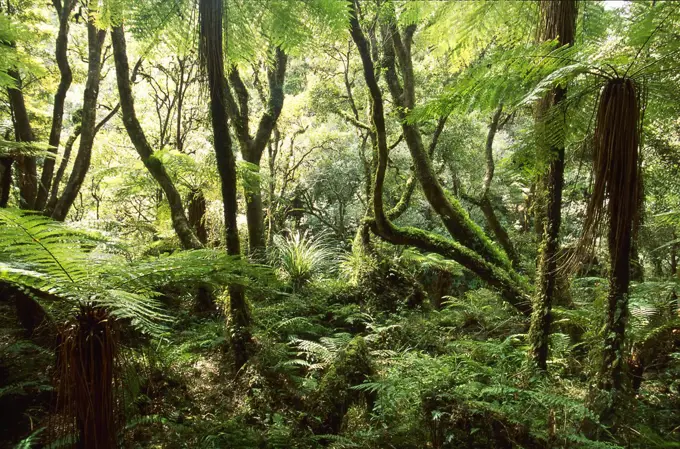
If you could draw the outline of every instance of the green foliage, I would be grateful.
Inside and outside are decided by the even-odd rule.
[[[580,421],[585,418],[592,418],[592,414],[578,397],[570,397],[572,392],[561,390],[559,385],[530,378],[523,367],[525,358],[524,348],[516,337],[498,341],[491,340],[483,342],[463,339],[456,341],[449,355],[434,357],[418,352],[402,353],[390,360],[384,374],[378,382],[364,384],[359,388],[378,393],[374,410],[378,420],[391,429],[385,434],[388,445],[399,441],[402,447],[417,447],[421,441],[430,441],[443,447],[457,447],[461,444],[492,445],[501,444],[507,438],[523,444],[534,444],[538,441],[554,438],[552,447],[568,447],[573,441],[581,440],[583,447],[598,447],[594,443],[579,434]],[[554,436],[548,435],[550,415],[560,421]],[[493,430],[497,425],[506,429],[500,433]]]
[[[184,251],[165,256],[129,262],[105,252],[106,242],[102,237],[74,230],[60,223],[54,222],[39,214],[21,212],[17,210],[3,209],[0,213],[0,240],[3,244],[0,254],[0,279],[27,290],[46,309],[60,319],[83,302],[103,306],[116,318],[126,321],[143,331],[155,334],[163,331],[163,323],[170,319],[156,299],[160,288],[170,286],[222,285],[230,283],[261,289],[273,284],[274,279],[267,268],[255,265],[221,251],[211,250]],[[51,301],[44,301],[45,294]]]
[[[274,0],[266,2],[251,2],[244,0],[228,0],[225,5],[226,49],[229,59],[236,63],[255,60],[267,55],[268,47],[279,47],[289,54],[296,55],[305,47],[313,43],[313,39],[332,38],[345,27],[348,8],[346,3],[329,0],[314,0],[307,2],[302,2],[287,0]],[[258,21],[258,27],[251,26],[254,20]]]
[[[26,156],[55,158],[54,156],[50,151],[52,148],[48,145],[35,142],[21,142],[7,141],[0,138],[0,157],[9,157]]]
[[[318,276],[332,268],[335,257],[329,245],[323,241],[323,237],[313,237],[306,232],[291,231],[287,237],[280,235],[274,236],[274,244],[273,259],[280,268],[284,278],[291,283],[294,291],[298,290]]]
[[[80,120],[73,94],[82,95],[88,49],[83,20],[92,19],[101,30],[125,23],[132,62],[140,56],[145,80],[134,85],[138,115],[152,146],[164,140],[155,151],[182,196],[198,188],[204,196],[209,249],[183,251],[171,225],[168,204],[131,146],[118,117],[100,130],[70,224],[56,223],[37,213],[0,208],[0,284],[30,296],[59,325],[83,305],[103,308],[119,322],[123,357],[129,361],[123,374],[126,425],[120,447],[349,448],[550,447],[617,448],[678,447],[680,357],[677,352],[677,270],[680,228],[680,157],[678,64],[680,17],[678,1],[628,2],[621,10],[601,1],[580,2],[575,46],[558,48],[555,42],[536,43],[539,3],[510,1],[388,2],[360,1],[357,13],[372,51],[384,103],[389,153],[384,190],[385,207],[397,205],[414,174],[413,159],[384,81],[385,25],[393,19],[404,38],[406,27],[416,26],[410,49],[417,104],[406,116],[419,127],[426,149],[441,116],[447,118],[430,161],[433,172],[460,214],[501,265],[508,262],[487,236],[491,228],[477,203],[488,168],[484,151],[491,113],[503,103],[501,122],[491,148],[496,170],[488,194],[493,210],[523,260],[517,278],[499,274],[528,291],[535,267],[536,178],[547,166],[546,148],[560,141],[566,148],[560,243],[568,247],[578,235],[589,196],[593,109],[605,80],[626,74],[643,86],[642,173],[645,197],[636,243],[646,280],[631,285],[623,359],[634,369],[642,366],[641,386],[620,411],[621,423],[613,430],[600,427],[590,405],[602,357],[607,292],[605,248],[597,248],[593,265],[571,280],[559,280],[560,305],[554,305],[547,376],[538,376],[527,363],[526,319],[461,265],[439,255],[392,246],[358,229],[372,216],[372,181],[376,162],[372,104],[364,82],[362,62],[347,31],[348,0],[224,0],[225,67],[238,66],[249,94],[248,131],[256,134],[255,121],[267,115],[268,74],[276,46],[289,54],[284,107],[259,165],[237,160],[239,214],[255,188],[261,188],[269,246],[267,266],[225,254],[223,209],[202,72],[179,67],[180,57],[194,64],[199,35],[196,3],[186,0],[106,0],[75,6],[68,39],[73,83],[67,99],[59,150]],[[9,70],[18,69],[35,142],[10,142],[16,118],[7,101],[0,102],[0,157],[13,160],[10,205],[18,199],[29,156],[36,158],[38,169],[55,148],[45,147],[59,72],[54,60],[55,10],[32,0],[11,1],[0,13],[0,89],[17,85]],[[54,351],[37,346],[38,336],[20,333],[12,304],[0,302],[0,405],[23,405],[18,419],[31,424],[7,440],[23,449],[45,445],[53,373]],[[219,299],[230,284],[244,286],[252,309],[252,357],[235,376],[228,348],[230,336],[222,315],[197,315],[192,311],[197,289],[213,291]],[[404,213],[394,220],[410,237],[428,237],[433,246],[485,261],[449,235],[418,182]],[[118,102],[107,50],[98,102],[106,110]],[[557,86],[568,88],[560,106],[537,118],[536,104]],[[72,447],[76,436],[69,435],[47,447]],[[604,439],[595,442],[583,423],[591,423]],[[248,232],[239,215],[241,239]],[[173,145],[181,133],[185,145]]]

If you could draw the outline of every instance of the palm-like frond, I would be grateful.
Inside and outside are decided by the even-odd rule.
[[[303,356],[304,360],[298,360],[297,363],[304,365],[311,371],[316,370],[321,370],[329,366],[335,359],[340,350],[346,347],[352,339],[352,335],[347,333],[339,333],[331,337],[324,337],[318,342],[300,339],[292,339],[290,343],[298,349],[298,356]]]
[[[50,152],[51,147],[47,144],[38,142],[18,142],[5,140],[0,137],[0,157],[9,157],[24,156],[41,157],[54,158],[54,154]]]
[[[39,288],[40,281],[49,278],[55,281],[76,283],[86,278],[88,266],[86,248],[92,246],[92,242],[89,236],[71,230],[63,224],[55,222],[44,216],[37,213],[22,212],[15,209],[1,209],[0,214],[0,241],[4,242],[0,250],[0,262],[3,273],[10,272],[26,277],[35,276],[37,284],[28,286]]]
[[[104,257],[94,249],[104,238],[95,234],[75,230],[37,214],[11,209],[0,209],[0,279],[31,292],[42,292],[34,298],[57,318],[70,313],[83,303],[104,307],[114,318],[122,320],[145,332],[156,334],[163,330],[163,323],[170,319],[156,299],[160,289],[169,285],[189,288],[202,285],[221,286],[236,284],[249,288],[264,290],[275,284],[275,277],[268,267],[251,264],[244,260],[230,256],[223,251],[209,249],[177,252],[172,255],[129,262],[119,257]],[[45,302],[45,296],[56,300]]]
[[[298,288],[310,281],[321,272],[331,267],[331,263],[334,259],[334,255],[329,246],[323,242],[323,238],[314,238],[307,234],[298,231],[290,233],[287,238],[280,235],[274,236],[274,257],[281,268],[284,275],[292,284],[294,288]]]

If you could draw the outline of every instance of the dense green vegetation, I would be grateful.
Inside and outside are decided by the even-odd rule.
[[[626,1],[156,0],[4,0],[0,12],[0,448],[665,448],[680,447],[680,324],[678,259],[680,222],[680,3],[673,1]]]

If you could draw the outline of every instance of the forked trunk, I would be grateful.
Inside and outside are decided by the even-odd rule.
[[[82,113],[82,130],[79,149],[75,159],[72,171],[67,184],[52,213],[52,219],[64,221],[71,207],[78,196],[79,192],[90,166],[93,145],[96,132],[96,126],[97,105],[101,75],[101,64],[102,48],[106,35],[105,30],[98,30],[92,19],[87,24],[88,34],[88,71],[84,94]]]
[[[35,203],[35,210],[43,210],[47,202],[53,177],[57,151],[61,136],[66,95],[72,81],[72,73],[68,59],[68,36],[71,13],[76,4],[76,0],[67,0],[56,2],[59,19],[59,30],[56,42],[55,56],[60,74],[60,81],[54,99],[51,129],[49,137],[50,152],[54,154],[55,158],[46,158],[43,165],[39,188]]]

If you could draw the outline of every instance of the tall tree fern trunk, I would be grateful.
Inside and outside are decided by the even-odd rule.
[[[537,195],[539,202],[537,219],[540,232],[541,243],[539,248],[537,284],[529,334],[531,349],[531,357],[539,368],[545,370],[547,365],[550,328],[552,320],[551,311],[556,293],[557,281],[557,256],[559,248],[559,233],[561,222],[561,208],[564,179],[564,156],[565,152],[563,131],[564,125],[564,111],[558,111],[566,94],[566,89],[557,86],[540,102],[537,114],[540,129],[539,138],[543,140],[539,145],[539,166],[547,165],[538,184],[542,189]],[[560,46],[573,45],[577,12],[576,0],[541,1],[541,21],[540,40],[545,41],[557,39]]]
[[[631,79],[614,79],[607,84],[601,96],[595,133],[595,139],[597,158],[595,166],[596,176],[596,199],[598,184],[604,184],[600,189],[604,190],[608,199],[607,208],[609,219],[608,244],[610,257],[609,291],[607,305],[607,317],[604,332],[605,337],[600,382],[600,387],[616,396],[623,390],[626,377],[624,371],[625,361],[624,348],[626,324],[629,316],[628,301],[630,274],[630,264],[633,224],[638,208],[639,185],[638,180],[638,157],[640,108],[637,87]],[[605,410],[604,416],[615,411],[611,407]],[[597,178],[603,178],[599,183]]]
[[[625,368],[628,357],[625,342],[625,332],[629,315],[628,297],[631,272],[631,254],[634,222],[639,209],[638,151],[641,126],[641,107],[638,86],[632,79],[620,77],[608,80],[601,93],[597,112],[594,136],[594,184],[577,253],[592,249],[599,234],[599,230],[606,219],[610,259],[609,274],[609,290],[607,300],[602,357],[598,380],[598,389],[593,397],[592,406],[603,424],[615,425],[628,387],[628,378]]]
[[[76,446],[79,449],[113,449],[118,447],[118,433],[120,421],[120,404],[116,394],[118,379],[117,356],[119,348],[116,332],[113,327],[114,320],[103,309],[88,305],[82,305],[75,317],[61,333],[57,361],[59,373],[58,396],[59,407],[64,411],[67,422],[55,429],[60,437],[71,436],[74,429],[78,438]]]
[[[224,205],[224,215],[227,252],[231,255],[240,256],[240,243],[237,224],[237,192],[236,163],[227,121],[225,92],[227,88],[224,71],[223,46],[223,0],[200,0],[199,4],[201,52],[208,78],[210,98],[210,105],[215,151]],[[248,361],[248,346],[251,341],[249,312],[243,289],[239,286],[231,285],[229,289],[229,317],[232,330],[231,338],[235,359],[235,369],[239,369]]]

